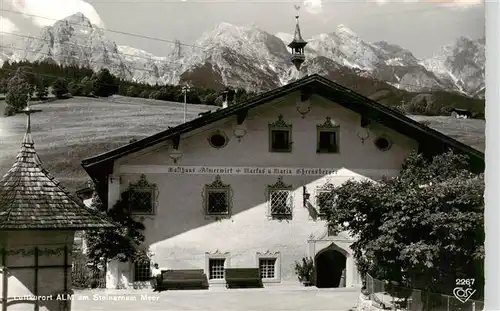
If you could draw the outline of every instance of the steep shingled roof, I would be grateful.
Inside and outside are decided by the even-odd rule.
[[[28,123],[26,132],[23,139],[21,148],[12,167],[3,177],[0,181],[0,230],[54,229],[65,230],[81,230],[95,228],[111,228],[115,225],[103,215],[84,206],[82,202],[73,196],[53,177],[42,167],[42,163],[35,150],[31,132],[30,114],[37,111],[28,108],[25,112],[28,116]]]

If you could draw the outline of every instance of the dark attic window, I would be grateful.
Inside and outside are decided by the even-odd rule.
[[[339,153],[339,127],[330,117],[326,117],[324,123],[317,125],[317,144],[316,153]]]
[[[285,121],[282,115],[279,115],[277,120],[274,122],[269,124],[269,146],[270,152],[292,152],[292,125]]]
[[[290,131],[286,130],[272,130],[271,133],[271,150],[275,152],[290,152],[291,150],[290,137]]]
[[[211,146],[212,147],[218,149],[223,148],[227,145],[228,141],[228,139],[226,135],[222,132],[218,131],[217,132],[212,134],[208,139],[208,141]]]
[[[378,137],[374,142],[374,143],[377,148],[378,149],[382,151],[386,151],[390,149],[391,145],[391,143],[388,138],[384,137]]]
[[[317,152],[320,153],[334,153],[338,152],[337,137],[337,132],[332,130],[322,130],[318,132],[318,141]]]

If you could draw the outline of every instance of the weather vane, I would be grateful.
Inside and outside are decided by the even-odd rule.
[[[300,7],[299,5],[294,5],[295,9],[297,12],[297,17],[299,15]]]

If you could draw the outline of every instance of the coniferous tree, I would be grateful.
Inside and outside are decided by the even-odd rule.
[[[128,95],[128,94],[143,98],[149,98],[152,92],[151,98],[168,101],[183,102],[183,95],[180,86],[157,84],[153,85],[124,80],[113,75],[107,70],[102,70],[96,74],[92,69],[75,66],[63,66],[59,65],[51,59],[47,59],[41,62],[4,62],[0,71],[0,80],[4,80],[3,94],[7,92],[7,83],[19,67],[26,76],[24,78],[30,87],[32,92],[38,88],[37,82],[33,82],[33,75],[38,81],[39,76],[44,76],[44,85],[51,86],[57,79],[65,77],[69,81],[81,81],[81,95],[86,96],[108,96],[112,94]],[[449,115],[450,108],[462,108],[469,109],[475,118],[484,118],[484,99],[471,98],[463,95],[449,92],[432,90],[425,94],[410,93],[387,86],[384,82],[375,82],[371,79],[366,79],[365,83],[360,83],[360,77],[353,75],[346,75],[340,83],[367,96],[382,91],[384,95],[376,100],[382,104],[394,109],[403,106],[405,114]],[[216,90],[193,86],[187,96],[188,103],[195,104],[220,105],[219,95]],[[239,88],[236,97],[236,102],[240,104],[256,94]],[[136,89],[130,94],[131,86]],[[2,87],[0,81],[0,93],[2,93]],[[401,105],[404,99],[407,104]],[[72,92],[79,89],[75,87]],[[92,91],[99,93],[94,95]]]
[[[43,77],[40,77],[36,86],[35,93],[36,98],[40,100],[43,100],[47,98],[48,94],[48,88],[45,84]]]
[[[81,92],[83,96],[93,96],[93,87],[94,83],[91,79],[90,77],[86,76],[81,80],[80,84],[81,86]]]
[[[104,68],[105,69],[100,70],[98,74],[95,77],[93,90],[95,95],[101,97],[107,97],[117,93],[118,91],[118,82],[115,76],[110,73],[108,69]]]
[[[57,97],[55,98],[62,99],[67,97],[65,96],[69,93],[68,88],[68,82],[63,78],[58,78],[52,85],[52,93]]]
[[[6,101],[7,105],[4,112],[4,115],[9,116],[21,111],[26,108],[27,104],[30,99],[30,89],[29,85],[23,78],[22,71],[18,70],[13,77],[9,80],[8,87],[7,86],[8,91],[6,95]]]
[[[8,89],[7,87],[8,83],[8,79],[4,78],[0,78],[0,94],[6,94]]]
[[[126,96],[133,97],[137,97],[139,95],[139,91],[136,86],[129,86],[127,89],[127,91]]]
[[[68,89],[69,93],[73,96],[81,96],[82,94],[82,86],[80,82],[73,80],[71,81],[70,81],[68,85]]]
[[[149,98],[150,91],[146,89],[144,89],[139,95],[138,97],[143,98]]]

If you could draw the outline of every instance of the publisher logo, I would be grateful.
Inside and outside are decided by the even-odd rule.
[[[466,303],[472,296],[472,295],[477,291],[471,287],[474,285],[475,281],[474,279],[456,279],[456,286],[458,286],[454,288],[453,293],[456,298],[463,303]]]
[[[472,296],[476,291],[471,288],[467,288],[465,289],[461,287],[456,287],[455,289],[454,287],[453,293],[456,298],[463,303],[467,302]]]

